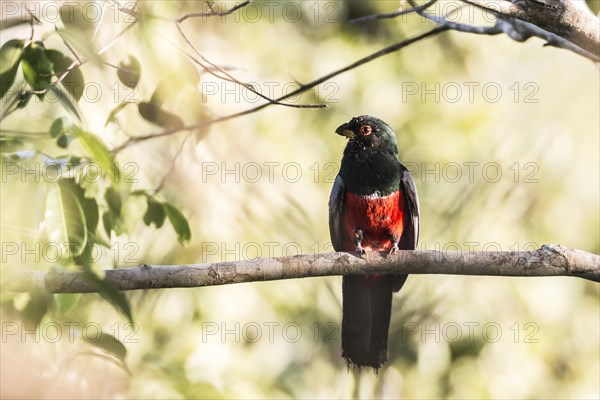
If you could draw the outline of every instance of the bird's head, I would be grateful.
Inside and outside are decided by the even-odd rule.
[[[397,155],[397,144],[394,131],[387,123],[377,118],[366,115],[362,115],[351,119],[350,121],[341,125],[336,129],[336,133],[349,139],[348,147],[356,151],[372,150],[389,151]]]

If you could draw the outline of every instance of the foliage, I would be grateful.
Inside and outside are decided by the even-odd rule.
[[[147,263],[196,263],[331,251],[327,229],[327,198],[345,143],[332,131],[352,115],[378,115],[397,130],[401,161],[411,170],[417,184],[423,216],[421,249],[486,250],[527,248],[551,242],[600,253],[598,195],[598,72],[587,61],[560,50],[541,48],[538,41],[517,44],[506,38],[474,38],[454,33],[428,40],[349,72],[289,101],[294,104],[327,102],[329,110],[311,110],[274,106],[255,114],[210,125],[196,125],[259,105],[265,100],[231,80],[230,76],[252,85],[263,94],[273,98],[390,43],[432,27],[417,16],[350,26],[348,19],[391,8],[387,2],[301,2],[285,7],[259,2],[226,16],[198,16],[178,24],[172,21],[189,12],[211,12],[205,2],[152,2],[120,10],[106,2],[103,19],[85,19],[86,1],[61,8],[57,19],[23,16],[3,24],[0,63],[2,107],[2,272],[22,268],[84,271],[105,300],[89,295],[1,292],[3,333],[17,325],[17,332],[2,343],[3,389],[8,397],[82,397],[187,398],[376,397],[598,397],[598,285],[557,278],[542,280],[447,277],[411,277],[395,302],[390,338],[390,364],[377,375],[348,373],[339,353],[340,279],[317,279],[185,290],[152,291],[121,294],[102,281],[103,270]],[[39,342],[21,336],[21,321],[38,325]],[[487,323],[490,336],[497,323],[504,334],[495,342],[482,333]],[[53,323],[61,327],[62,340],[52,343]],[[457,324],[463,334],[453,340]],[[188,46],[178,26],[195,47]],[[216,4],[224,10],[234,3]]]
[[[84,277],[100,294],[133,324],[133,315],[128,298],[102,279],[101,271],[94,268],[92,252],[109,250],[112,236],[125,234],[122,206],[132,196],[142,196],[147,198],[148,209],[144,221],[148,227],[154,222],[157,228],[163,226],[153,216],[157,209],[167,217],[182,244],[192,239],[188,221],[178,208],[166,201],[157,199],[154,190],[133,189],[133,181],[126,179],[113,151],[108,149],[99,134],[85,130],[85,117],[79,107],[86,83],[81,66],[86,62],[92,62],[101,67],[104,62],[93,49],[92,37],[96,28],[95,23],[83,13],[87,2],[61,5],[60,17],[63,27],[55,30],[63,42],[58,48],[47,48],[46,43],[52,43],[53,34],[43,35],[43,40],[11,39],[5,42],[0,49],[2,63],[0,96],[3,103],[3,121],[14,113],[13,120],[24,121],[23,116],[37,105],[29,103],[33,94],[52,110],[64,115],[53,120],[45,133],[38,136],[35,141],[19,138],[29,130],[22,121],[19,125],[25,128],[15,136],[2,134],[2,142],[12,144],[2,147],[3,170],[14,168],[21,170],[40,168],[44,175],[38,191],[46,196],[42,223],[46,229],[39,237],[40,241],[58,246],[58,256],[51,265],[39,265],[43,268],[62,269],[75,267],[84,272]],[[140,102],[139,106],[141,118],[161,126],[170,127],[183,125],[179,117],[150,102]],[[117,77],[128,89],[136,89],[140,80],[142,67],[136,57],[129,55],[117,68]],[[32,295],[25,308],[26,314],[35,315],[34,322],[39,322],[52,307],[39,302],[39,296]],[[59,315],[76,306],[80,296],[71,296],[66,307],[64,301],[57,301],[55,312]],[[95,343],[100,347],[113,348],[123,360],[126,349],[116,338],[111,346],[107,346],[108,339]],[[31,28],[33,38],[37,28],[32,23]],[[107,123],[115,121],[115,111]],[[128,104],[123,102],[117,106],[118,110]],[[76,61],[68,55],[68,51],[76,57]],[[57,100],[62,109],[56,107]],[[56,296],[61,300],[68,297]],[[147,112],[145,106],[151,106]]]

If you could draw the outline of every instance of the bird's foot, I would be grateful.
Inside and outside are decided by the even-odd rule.
[[[362,255],[364,255],[366,254],[366,250],[362,247],[360,243],[358,243],[356,247],[356,249],[355,251]]]
[[[393,243],[393,245],[389,251],[388,255],[392,255],[399,251],[398,245],[397,243]]]
[[[364,237],[363,231],[359,228],[354,229],[355,240],[354,240],[356,247],[356,252],[357,252],[362,255],[366,254],[366,252],[363,248],[361,244]]]

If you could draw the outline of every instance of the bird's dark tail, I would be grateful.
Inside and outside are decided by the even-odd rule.
[[[388,335],[391,313],[392,293],[398,287],[397,278],[391,275],[371,275],[367,276],[343,276],[343,310],[342,333],[342,355],[349,363],[358,367],[368,366],[377,369],[387,361],[387,349]]]

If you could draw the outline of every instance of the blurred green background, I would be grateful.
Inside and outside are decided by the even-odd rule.
[[[397,132],[400,159],[413,173],[422,206],[420,249],[478,251],[533,249],[549,242],[600,254],[600,110],[598,66],[568,51],[542,46],[540,39],[518,44],[503,36],[489,37],[450,32],[411,46],[335,78],[293,100],[294,104],[327,103],[328,109],[299,109],[274,105],[256,113],[216,124],[189,137],[177,157],[160,195],[182,210],[191,224],[192,242],[182,247],[170,225],[157,230],[144,225],[145,203],[131,196],[123,206],[125,234],[113,237],[97,266],[102,269],[145,264],[188,264],[331,251],[327,223],[327,201],[345,143],[333,130],[355,115],[370,114],[387,121]],[[26,334],[19,318],[32,296],[2,291],[2,392],[5,396],[63,398],[350,398],[599,398],[600,392],[600,291],[597,284],[571,278],[511,278],[507,277],[411,276],[400,294],[395,296],[387,365],[378,374],[349,372],[340,354],[341,284],[340,277],[282,281],[190,289],[136,291],[126,294],[132,305],[136,329],[97,295],[83,295],[70,313],[51,310],[42,318],[39,332]],[[276,97],[383,47],[434,27],[415,15],[355,25],[347,23],[351,18],[396,9],[397,2],[346,2],[334,1],[256,2],[228,16],[189,18],[180,25],[200,54],[269,97]],[[118,113],[118,123],[104,124],[119,101],[147,101],[161,78],[183,74],[187,64],[180,50],[193,54],[171,21],[151,17],[176,18],[190,12],[209,10],[205,2],[140,2],[140,23],[125,33],[102,57],[114,66],[132,54],[143,64],[140,85],[134,90],[120,85],[114,68],[88,63],[81,68],[91,89],[79,103],[87,128],[113,149],[130,136],[153,134],[161,130],[142,120],[133,106]],[[22,246],[16,255],[2,254],[2,270],[51,268],[43,257],[23,253],[43,237],[46,183],[2,176],[1,241]],[[239,112],[261,103],[254,94],[203,72],[195,88],[185,87],[165,106],[187,122]],[[127,146],[116,158],[121,165],[132,166],[133,189],[155,189],[166,174],[185,136],[184,132]],[[58,103],[38,102],[2,120],[2,130],[46,131],[53,119],[67,114]],[[76,337],[92,335],[97,326],[119,338],[127,348],[126,370]],[[110,41],[128,22],[110,3],[101,3],[106,14],[92,42],[97,50]],[[51,48],[65,48],[50,21],[34,31]],[[58,155],[55,143],[45,138],[28,141],[34,149]],[[2,31],[2,41],[30,36],[28,25]],[[477,23],[486,22],[477,11],[463,11],[461,19]],[[54,344],[45,328],[56,322],[63,336]],[[226,10],[236,3],[218,2],[215,7]],[[199,89],[204,97],[191,99]]]

